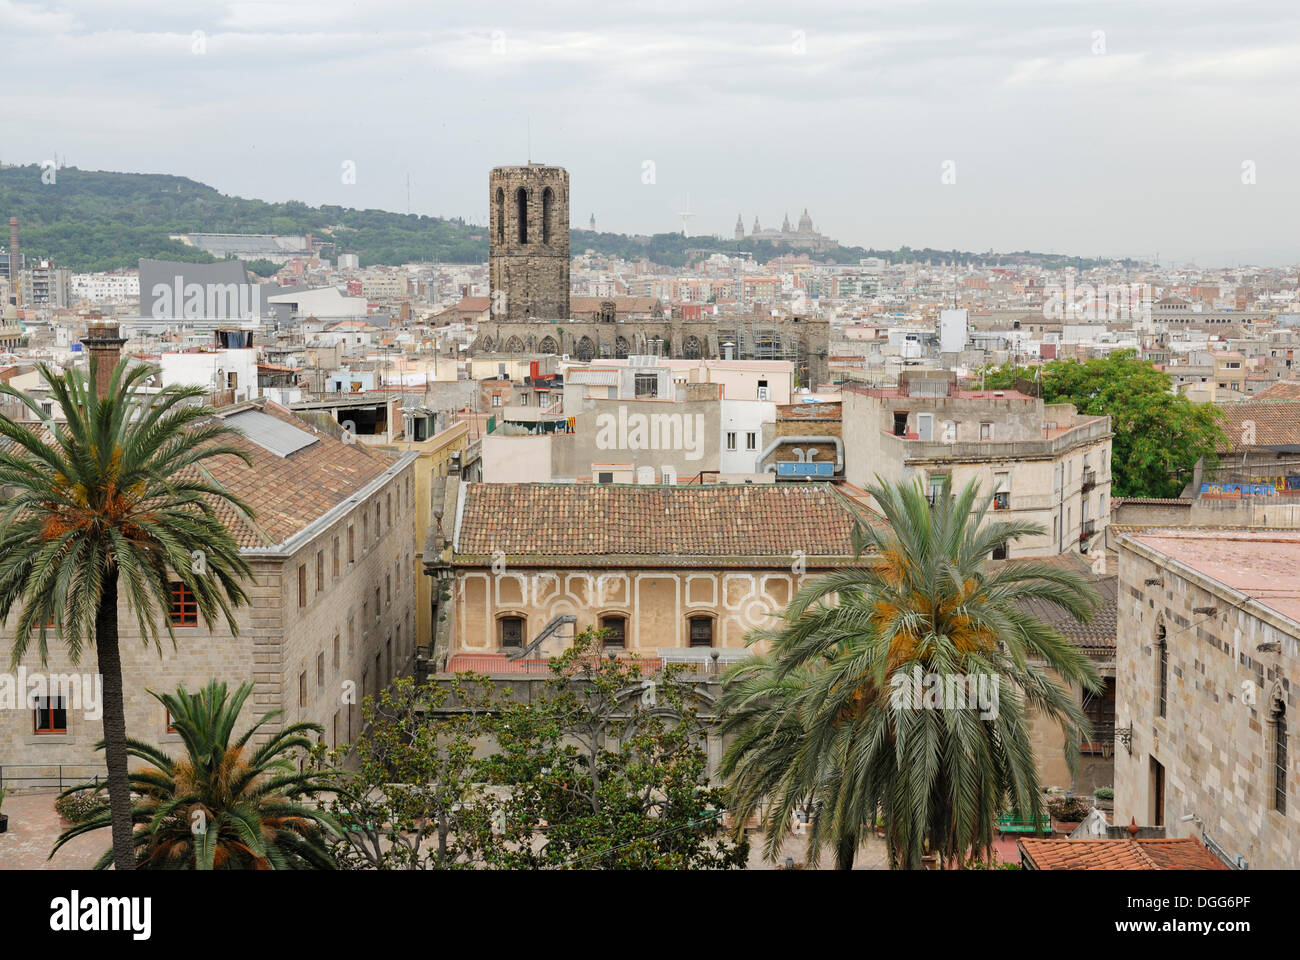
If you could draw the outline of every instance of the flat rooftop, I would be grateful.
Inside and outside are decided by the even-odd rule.
[[[1233,530],[1182,528],[1178,529],[1151,529],[1127,533],[1126,537],[1179,563],[1210,579],[1248,596],[1261,605],[1300,624],[1300,531],[1276,530]]]

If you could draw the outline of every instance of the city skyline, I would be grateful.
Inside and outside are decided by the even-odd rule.
[[[576,226],[594,212],[599,230],[646,234],[680,231],[683,197],[691,197],[691,234],[731,236],[737,212],[773,224],[808,207],[820,231],[847,245],[1152,257],[1216,266],[1295,263],[1286,227],[1300,195],[1283,173],[1300,137],[1282,118],[1296,70],[1295,45],[1268,38],[1292,35],[1297,15],[1279,4],[1251,4],[1252,18],[1197,3],[1190,17],[1113,6],[1001,4],[981,13],[952,4],[819,11],[802,22],[784,7],[723,5],[683,30],[685,5],[582,12],[565,3],[542,12],[500,3],[430,15],[412,3],[376,0],[361,31],[342,2],[197,4],[138,1],[109,11],[75,0],[56,10],[11,0],[0,5],[0,52],[16,75],[2,162],[39,162],[57,157],[81,168],[181,174],[239,196],[405,211],[413,212],[482,222],[481,169],[528,160],[562,164],[573,172]]]

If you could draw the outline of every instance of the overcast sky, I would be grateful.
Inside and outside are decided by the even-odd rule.
[[[1194,258],[1201,264],[1295,263],[1300,199],[1300,4],[1231,2],[888,2],[805,3],[715,0],[476,2],[454,5],[398,0],[118,0],[0,1],[0,64],[6,74],[0,108],[0,161],[29,163],[57,156],[80,168],[179,174],[248,197],[406,210],[408,173],[413,212],[485,219],[489,167],[528,160],[543,161],[569,168],[574,224],[636,234],[677,230],[689,199],[691,233],[732,233],[737,214],[770,228],[808,208],[817,228],[842,242],[882,248],[899,246]],[[348,162],[355,164],[355,183],[343,183]]]

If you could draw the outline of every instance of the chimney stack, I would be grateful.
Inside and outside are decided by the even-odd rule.
[[[106,396],[113,372],[121,357],[121,348],[127,340],[120,336],[120,326],[116,319],[90,319],[87,324],[87,336],[81,340],[95,366],[95,388],[97,396],[102,399]]]

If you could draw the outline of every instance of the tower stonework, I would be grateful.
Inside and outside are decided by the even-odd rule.
[[[489,177],[491,314],[493,320],[517,322],[533,318],[549,320],[570,318],[570,241],[569,176],[564,168],[539,164],[493,168]]]

